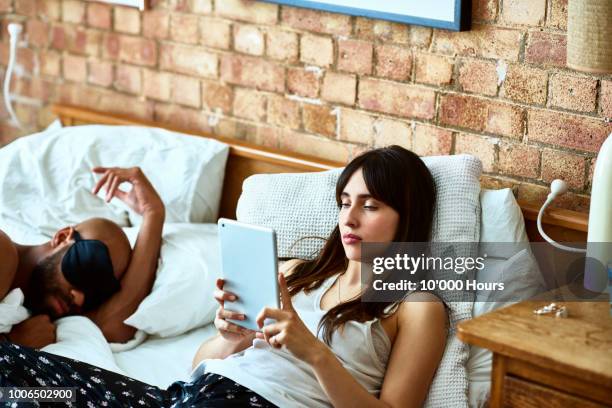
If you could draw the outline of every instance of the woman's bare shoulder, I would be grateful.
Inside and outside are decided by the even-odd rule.
[[[292,274],[296,266],[306,261],[299,259],[289,259],[291,260],[283,261],[279,266],[279,271],[286,277],[287,277]]]
[[[412,325],[425,324],[435,322],[443,323],[448,324],[448,317],[446,308],[442,300],[437,296],[428,292],[414,292],[409,295],[406,298],[400,305],[397,312],[399,325],[405,324]]]

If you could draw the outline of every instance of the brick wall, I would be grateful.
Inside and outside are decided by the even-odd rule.
[[[8,61],[7,22],[18,21],[25,25],[25,36],[18,53],[18,69],[13,88],[18,116],[34,130],[43,127],[53,119],[48,107],[51,102],[63,102],[180,125],[345,162],[369,147],[398,143],[423,155],[463,153],[477,154],[484,164],[483,186],[512,188],[519,199],[542,200],[552,179],[562,177],[570,183],[571,191],[558,205],[586,212],[596,153],[612,127],[604,118],[612,116],[612,76],[585,75],[565,67],[567,0],[473,0],[473,31],[458,33],[243,0],[152,0],[151,10],[141,13],[133,9],[77,0],[0,0],[1,25],[0,46],[0,75]],[[6,144],[21,134],[6,121],[7,113],[0,107],[0,144]]]

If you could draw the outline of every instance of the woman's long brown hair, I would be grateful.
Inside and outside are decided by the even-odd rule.
[[[349,180],[355,171],[362,169],[364,179],[370,194],[375,198],[392,207],[399,215],[399,223],[393,242],[429,242],[435,206],[435,186],[433,178],[425,164],[416,154],[397,145],[368,151],[357,157],[348,164],[340,175],[336,185],[336,202],[341,207],[341,194]],[[307,293],[319,287],[329,277],[346,270],[348,263],[341,240],[338,224],[336,226],[315,259],[298,264],[287,278],[287,282],[291,296],[303,290]],[[399,302],[363,302],[358,298],[339,304],[327,311],[319,323],[318,331],[323,330],[323,339],[327,345],[331,345],[332,333],[346,322],[351,320],[362,321],[385,317],[385,310],[390,304],[395,305],[386,313],[391,313]]]

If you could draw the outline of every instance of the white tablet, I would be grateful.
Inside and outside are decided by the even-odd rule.
[[[222,274],[225,281],[223,289],[237,294],[238,300],[225,303],[225,307],[230,310],[245,314],[246,320],[227,320],[236,324],[256,331],[260,330],[256,322],[257,315],[264,306],[279,308],[279,292],[277,278],[278,273],[276,243],[276,235],[274,230],[269,228],[247,224],[232,220],[221,218],[218,222],[222,270]]]

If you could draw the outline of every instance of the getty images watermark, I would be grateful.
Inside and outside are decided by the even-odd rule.
[[[361,264],[362,302],[394,302],[406,299],[407,294],[417,291],[432,291],[448,301],[517,302],[529,299],[586,301],[598,300],[602,291],[607,291],[607,284],[595,290],[584,290],[584,272],[587,267],[607,283],[607,266],[582,254],[563,252],[545,243],[394,243],[361,243]],[[612,243],[592,243],[588,245],[602,245],[604,250],[612,254]]]

